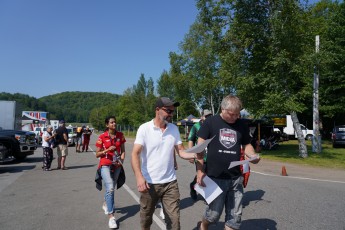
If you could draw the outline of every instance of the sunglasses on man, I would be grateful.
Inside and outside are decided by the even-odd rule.
[[[162,107],[161,109],[167,113],[168,114],[173,114],[175,110],[173,110]]]

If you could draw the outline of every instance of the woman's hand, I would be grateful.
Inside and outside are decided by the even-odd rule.
[[[106,150],[109,151],[115,151],[116,149],[116,147],[115,146],[111,146]]]
[[[114,165],[118,167],[122,166],[123,161],[119,159],[117,159],[114,163]]]

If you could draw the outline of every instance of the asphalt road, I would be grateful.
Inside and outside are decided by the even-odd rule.
[[[50,172],[42,171],[42,148],[38,149],[33,156],[29,156],[25,162],[17,163],[13,162],[0,165],[0,229],[4,230],[15,229],[19,230],[56,229],[108,229],[108,219],[101,208],[103,197],[103,191],[99,192],[95,187],[94,178],[98,162],[93,152],[75,153],[75,147],[69,147],[69,154],[66,163],[70,170],[54,170]],[[245,190],[242,230],[274,229],[345,229],[345,171],[339,170],[328,170],[312,168],[280,163],[268,162],[263,158],[259,165],[253,166],[248,186]],[[130,156],[133,143],[133,139],[128,139],[126,145],[127,156],[124,165],[126,172],[126,184],[115,193],[116,216],[119,228],[128,230],[139,229],[139,194],[136,189],[136,182],[130,164]],[[181,198],[181,222],[182,230],[195,229],[197,221],[201,218],[205,205],[201,199],[194,203],[189,196],[189,184],[194,175],[194,166],[187,161],[178,158],[178,167],[177,174]],[[165,229],[163,220],[159,217],[159,209],[157,209],[151,229],[156,230]],[[219,223],[209,229],[220,230],[224,228],[224,216],[222,216]],[[282,164],[286,167],[288,176],[280,176]],[[94,145],[96,136],[92,137],[91,148],[95,149]],[[53,168],[57,166],[56,159],[53,160]],[[56,149],[53,153],[56,157]]]

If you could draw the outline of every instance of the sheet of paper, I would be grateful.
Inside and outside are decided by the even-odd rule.
[[[244,165],[243,163],[243,171],[241,172],[246,173],[250,171],[249,168],[249,163],[245,163]]]
[[[214,137],[211,138],[206,140],[202,143],[194,146],[193,147],[186,150],[183,152],[190,153],[199,153],[203,151],[212,140]]]
[[[234,167],[239,165],[243,165],[252,161],[259,158],[258,154],[257,156],[254,157],[246,160],[239,161],[235,161],[231,162],[228,168],[229,169],[233,168]]]
[[[211,179],[207,176],[205,176],[203,180],[204,184],[205,182],[206,187],[199,186],[198,184],[195,185],[195,189],[199,194],[203,196],[207,203],[209,204],[223,192],[219,186]]]

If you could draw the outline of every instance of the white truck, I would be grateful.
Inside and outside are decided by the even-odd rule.
[[[19,127],[15,127],[16,125],[16,102],[14,101],[0,101],[0,130],[12,130]]]
[[[25,159],[28,155],[32,155],[37,148],[35,139],[35,135],[33,132],[21,131],[20,128],[21,118],[15,101],[0,101],[0,162],[4,162],[15,158],[19,160]]]
[[[291,117],[291,115],[286,115],[286,127],[283,128],[283,132],[287,134],[290,138],[291,137],[297,138],[297,134],[294,129],[293,124]],[[305,139],[310,140],[312,140],[313,134],[313,130],[310,130],[307,128],[302,124],[300,124],[301,130]]]

